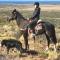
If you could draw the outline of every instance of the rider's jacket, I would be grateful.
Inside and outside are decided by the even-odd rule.
[[[29,19],[34,20],[39,20],[40,14],[40,8],[38,7],[37,9],[36,7],[31,18]]]

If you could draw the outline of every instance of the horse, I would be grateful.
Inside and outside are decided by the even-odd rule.
[[[11,48],[15,48],[20,52],[22,53],[23,48],[22,47],[22,43],[20,41],[13,39],[3,39],[1,42],[1,47],[5,46],[7,49],[7,53],[9,53],[9,51]]]
[[[56,34],[55,34],[55,26],[49,22],[44,22],[43,25],[44,28],[42,30],[38,30],[35,28],[37,26],[37,24],[36,25],[34,24],[35,26],[33,27],[33,29],[32,29],[33,33],[35,33],[36,35],[45,34],[46,37],[47,38],[47,42],[48,42],[48,49],[50,44],[50,41],[52,41],[54,43],[54,46],[56,48],[56,43],[57,43]],[[23,31],[24,42],[25,41],[25,47],[26,47],[26,49],[28,49],[29,44],[28,44],[28,35],[30,35],[28,34],[28,29],[29,29],[28,26],[25,25],[28,25],[28,23],[25,24],[25,22],[27,22],[27,19],[24,18],[23,15],[21,15],[21,13],[19,13],[16,9],[15,13],[12,13],[11,17],[9,18],[8,21],[16,20],[17,24],[20,29],[20,26],[24,27],[24,26],[26,26],[24,29],[20,30]],[[35,36],[34,36],[34,41],[35,41]],[[14,12],[14,10],[13,11]],[[37,30],[37,31],[36,31]],[[22,35],[22,34],[21,34]]]
[[[7,17],[7,21],[10,21],[8,22],[15,20],[16,20],[17,25],[19,29],[19,34],[20,32],[19,36],[20,38],[23,34],[25,44],[25,48],[27,51],[28,46],[29,48],[28,39],[28,28],[26,27],[26,23],[28,26],[28,20],[27,22],[26,18],[24,18],[22,14],[16,10],[14,13],[15,8],[12,12],[10,17]]]

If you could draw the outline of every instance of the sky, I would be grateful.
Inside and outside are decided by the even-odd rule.
[[[60,1],[60,0],[0,0],[1,1]]]

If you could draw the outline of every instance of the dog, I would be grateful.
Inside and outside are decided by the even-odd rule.
[[[20,51],[21,54],[22,52],[22,43],[20,41],[13,39],[5,39],[1,41],[1,47],[5,46],[7,49],[7,53],[9,53],[9,51],[11,48],[15,48],[19,51]]]

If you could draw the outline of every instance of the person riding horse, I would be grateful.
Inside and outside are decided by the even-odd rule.
[[[41,34],[45,34],[45,35],[47,39],[48,44],[48,48],[49,48],[50,42],[51,40],[54,44],[56,48],[56,45],[57,41],[55,31],[55,27],[52,23],[43,21],[42,22],[40,18],[39,20],[40,12],[39,3],[37,3],[39,2],[35,3],[36,8],[35,9],[36,12],[34,12],[32,17],[30,19],[31,22],[29,24],[29,19],[27,22],[27,18],[26,20],[25,18],[19,11],[15,10],[14,9],[11,15],[8,19],[9,22],[15,20],[17,24],[17,25],[20,29],[22,26],[24,31],[19,30],[21,31],[20,32],[19,36],[20,38],[22,34],[23,35],[25,43],[25,48],[26,50],[29,49],[28,38],[29,34],[28,33],[29,28],[32,29],[32,33],[35,34],[35,36],[40,35],[40,33],[41,31]],[[42,24],[44,25],[41,27],[45,27],[44,28],[42,31],[40,27]],[[24,24],[26,26],[27,24],[28,23],[28,26],[26,27],[24,27]],[[35,27],[39,27],[38,29],[36,28],[35,30]],[[32,36],[34,39],[35,42],[35,38]],[[37,26],[37,24],[38,24],[38,25]],[[36,35],[36,34],[37,34],[38,35]]]
[[[30,22],[28,28],[29,26],[29,30],[33,30],[31,29],[36,26],[38,19],[39,21],[40,14],[40,10],[41,10],[39,6],[39,2],[35,2],[34,5],[35,5],[35,9],[31,18],[28,19],[32,22]]]

